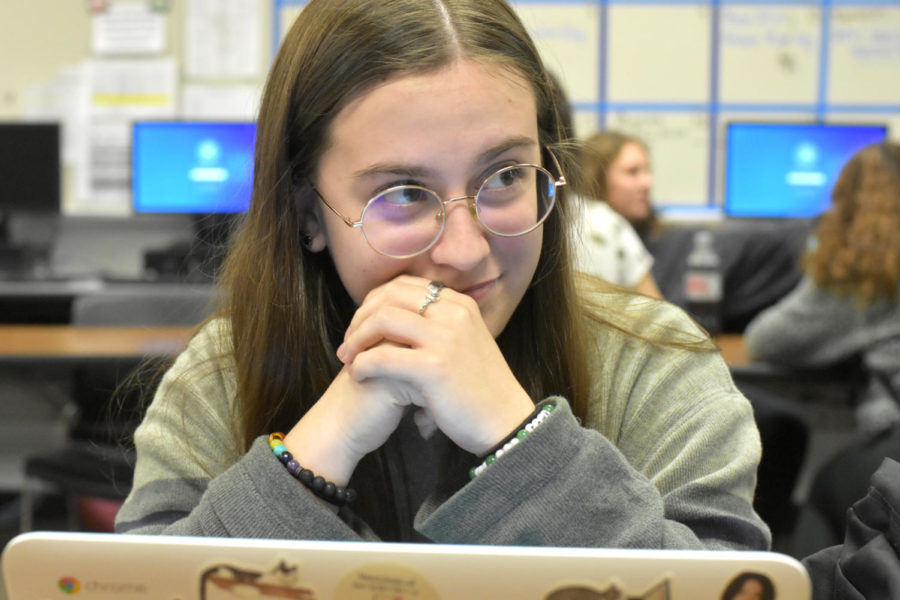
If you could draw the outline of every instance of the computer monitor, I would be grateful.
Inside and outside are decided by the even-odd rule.
[[[249,208],[252,186],[255,123],[231,121],[138,121],[133,124],[132,149],[132,205],[135,213],[211,215],[240,213]]]
[[[38,122],[6,121],[0,123],[0,277],[5,278],[14,274],[31,272],[40,264],[46,263],[50,250],[41,243],[19,241],[15,243],[11,230],[11,216],[18,214],[35,214],[54,215],[60,212],[61,194],[60,126],[58,122]]]
[[[855,124],[776,122],[732,122],[727,125],[726,132],[724,214],[729,217],[772,218],[810,218],[818,216],[828,208],[832,189],[840,171],[853,154],[867,145],[883,141],[887,134],[887,126],[880,124]]]
[[[152,250],[145,254],[145,266],[160,276],[213,278],[221,263],[233,226],[250,205],[252,190],[255,123],[242,121],[137,121],[132,126],[132,206],[135,214],[180,214],[189,216],[193,222],[194,238],[188,243],[177,243],[165,248]],[[160,272],[160,265],[166,265],[165,272]]]
[[[2,227],[0,244],[8,242],[6,227],[9,215],[13,213],[57,213],[60,209],[61,184],[60,143],[60,125],[56,122],[18,122],[0,122],[0,190],[0,219]]]

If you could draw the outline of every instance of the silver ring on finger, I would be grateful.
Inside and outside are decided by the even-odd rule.
[[[419,315],[423,315],[428,306],[432,303],[440,301],[440,292],[445,286],[441,281],[431,281],[426,287],[427,296],[417,311]]]

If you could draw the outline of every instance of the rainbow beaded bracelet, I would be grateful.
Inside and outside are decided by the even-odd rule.
[[[303,468],[293,457],[283,444],[284,436],[279,432],[274,432],[268,436],[268,443],[274,454],[285,467],[289,473],[317,496],[339,507],[354,501],[358,495],[354,489],[337,486],[320,476],[316,476],[311,470]]]
[[[548,418],[555,408],[554,404],[547,404],[540,409],[535,417],[526,424],[498,449],[486,457],[484,461],[479,465],[470,469],[469,474],[470,478],[473,479],[483,472],[486,468],[492,464],[526,437],[536,428]]]

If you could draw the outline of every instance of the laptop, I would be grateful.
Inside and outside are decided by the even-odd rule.
[[[33,532],[16,536],[3,551],[2,562],[8,600],[60,599],[71,596],[80,600],[140,599],[169,600],[297,599],[306,600],[436,600],[440,599],[491,600],[717,600],[732,598],[749,587],[764,591],[757,597],[778,600],[809,600],[811,592],[808,576],[800,563],[784,555],[763,552],[630,550],[534,547],[439,545],[363,542],[293,541],[49,532]]]

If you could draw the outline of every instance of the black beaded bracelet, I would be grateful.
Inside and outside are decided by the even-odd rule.
[[[294,477],[317,496],[339,507],[354,501],[358,495],[352,488],[344,488],[326,480],[320,476],[316,476],[311,470],[303,468],[293,457],[283,444],[284,437],[282,433],[276,432],[269,435],[268,442],[270,447],[275,455],[279,460]]]

